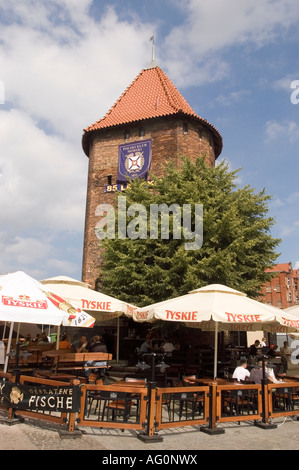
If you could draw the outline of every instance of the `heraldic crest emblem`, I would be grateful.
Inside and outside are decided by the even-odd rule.
[[[130,143],[119,146],[119,156],[118,173],[117,182],[127,182],[127,178],[133,179],[137,177],[140,178],[145,178],[147,177],[151,162],[151,140],[144,140],[146,141],[134,142]]]

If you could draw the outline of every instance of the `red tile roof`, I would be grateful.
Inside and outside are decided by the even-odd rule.
[[[271,268],[266,269],[266,272],[291,272],[292,270],[292,264],[290,263],[281,263],[283,264],[278,264]]]
[[[217,129],[204,119],[196,115],[196,114],[167,76],[157,65],[143,70],[140,73],[103,118],[86,128],[83,135],[82,143],[84,151],[88,156],[89,150],[89,143],[90,133],[94,131],[144,120],[180,114],[186,115],[195,118],[207,126],[213,132],[215,143],[216,158],[222,151],[222,138]]]

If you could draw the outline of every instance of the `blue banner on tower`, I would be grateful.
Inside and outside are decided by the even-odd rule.
[[[117,182],[127,182],[127,179],[142,178],[146,179],[150,168],[151,162],[151,152],[152,154],[151,145],[152,144],[151,140],[143,140],[145,141],[134,142],[122,145],[119,146],[119,154],[118,171]]]

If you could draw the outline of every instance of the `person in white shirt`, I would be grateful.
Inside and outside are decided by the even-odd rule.
[[[172,342],[167,339],[165,339],[162,345],[161,346],[161,347],[165,353],[172,353],[175,348]]]
[[[248,379],[250,375],[250,373],[247,369],[247,361],[245,360],[241,360],[240,363],[240,365],[235,368],[232,378],[235,379],[237,379],[239,381],[246,381],[247,377]]]
[[[260,346],[261,348],[266,347],[266,339],[267,338],[263,337],[260,343]]]

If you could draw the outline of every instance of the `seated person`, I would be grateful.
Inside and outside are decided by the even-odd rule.
[[[256,384],[261,384],[263,379],[263,362],[260,358],[256,366],[257,367],[252,368],[249,379],[250,381],[255,383]],[[272,383],[279,383],[279,380],[276,379],[272,368],[267,367],[268,362],[266,360],[265,362],[265,379]]]
[[[232,378],[235,379],[237,379],[239,381],[245,381],[249,378],[250,374],[250,373],[247,369],[247,361],[245,360],[241,360],[240,363],[240,365],[235,368],[237,369],[234,370]]]
[[[281,381],[277,379],[276,379],[275,375],[274,370],[273,368],[265,367],[265,369],[268,381],[272,382],[273,383],[280,383]]]
[[[79,353],[86,352],[88,348],[88,344],[87,337],[84,335],[82,335],[79,341],[74,343],[72,346],[74,351],[75,352]]]
[[[20,347],[22,348],[26,348],[26,347],[30,346],[31,342],[31,335],[29,334],[27,334],[25,339],[23,343],[22,343]]]
[[[251,345],[249,349],[249,356],[256,356],[258,353],[258,349],[257,349],[260,345],[259,339],[254,342],[255,343]]]
[[[260,343],[260,347],[263,348],[267,347],[266,346],[266,339],[267,338],[263,337]]]
[[[102,342],[102,337],[98,335],[97,335],[92,338],[92,340],[91,344],[87,346],[87,352],[98,352],[107,353],[107,349],[106,345]],[[94,367],[98,365],[99,369],[94,369],[94,373],[96,371],[99,376],[104,377],[106,373],[107,361],[94,361],[90,360],[85,363],[85,366],[92,366]],[[85,369],[85,374],[88,378],[90,374],[90,369]]]
[[[63,334],[59,342],[59,350],[65,349],[66,350],[71,349],[71,345],[69,340],[66,334]]]
[[[139,349],[139,354],[141,354],[148,353],[152,347],[152,344],[151,339],[149,335],[148,336],[147,334],[146,339],[142,344]]]
[[[48,338],[45,332],[42,332],[38,337],[37,344],[40,345],[47,345],[49,342]]]
[[[164,341],[161,346],[162,350],[166,353],[170,353],[171,354],[175,348],[172,342],[166,338],[165,337]]]
[[[272,344],[274,345],[271,345],[269,349],[266,351],[266,355],[272,358],[277,356],[278,352],[277,353],[278,346],[276,344]]]

